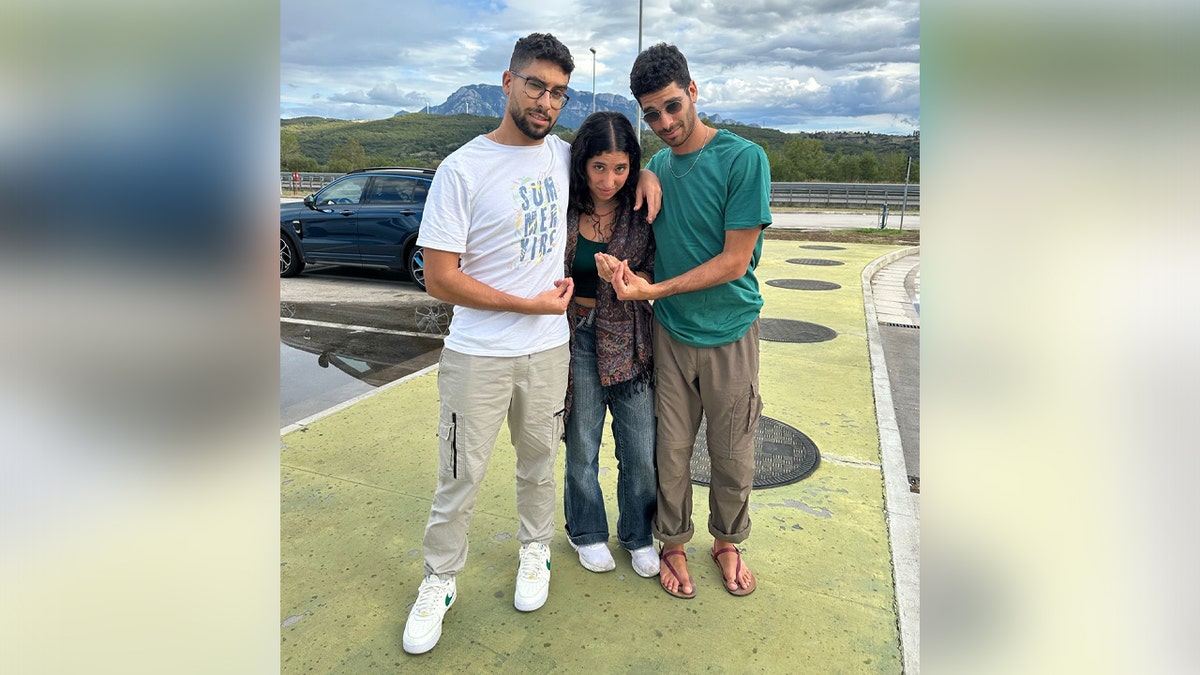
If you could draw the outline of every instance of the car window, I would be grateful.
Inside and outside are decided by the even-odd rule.
[[[400,176],[376,176],[370,189],[369,201],[373,203],[411,203],[415,201],[414,196],[418,188],[423,187],[424,181],[412,178]]]
[[[337,181],[327,187],[319,193],[315,200],[317,206],[333,204],[358,204],[361,200],[363,191],[369,179],[365,176],[355,176]]]

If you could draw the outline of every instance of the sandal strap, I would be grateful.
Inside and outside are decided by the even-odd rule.
[[[737,557],[736,560],[736,566],[734,579],[734,583],[741,583],[738,581],[740,578],[742,569],[741,552],[736,546],[728,546],[719,549],[713,552],[714,561],[715,559],[718,563],[720,567],[719,558],[720,555],[733,552]],[[724,574],[724,569],[722,566],[722,574]]]
[[[667,567],[679,583],[681,588],[685,583],[683,578],[670,563],[668,558],[673,555],[683,555],[686,561],[686,554],[683,550],[677,549],[662,553],[660,553],[660,559]],[[690,584],[690,574],[687,583]]]

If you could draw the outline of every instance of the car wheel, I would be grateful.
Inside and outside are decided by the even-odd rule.
[[[303,270],[305,263],[302,256],[289,237],[281,232],[280,239],[279,266],[280,264],[280,278],[293,277],[299,274]]]
[[[424,266],[424,252],[421,246],[414,245],[409,252],[406,264],[406,269],[413,282],[422,290],[426,290]]]

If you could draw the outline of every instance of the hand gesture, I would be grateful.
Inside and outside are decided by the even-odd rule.
[[[598,252],[594,257],[596,262],[598,275],[604,282],[612,283],[613,275],[618,265],[621,261],[608,253]]]
[[[641,277],[632,272],[625,261],[617,261],[613,269],[611,282],[619,300],[648,300],[653,299],[652,290],[652,284]]]
[[[530,299],[531,305],[531,314],[564,314],[573,294],[574,281],[570,277],[554,281],[554,288],[542,292]]]

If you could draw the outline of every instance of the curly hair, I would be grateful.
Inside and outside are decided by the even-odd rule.
[[[682,89],[686,89],[692,81],[686,59],[676,46],[663,43],[658,43],[638,55],[632,68],[630,76],[630,89],[635,99],[660,90],[672,83],[678,84]]]
[[[575,68],[573,58],[568,48],[552,35],[548,33],[533,33],[516,41],[510,61],[509,70],[521,70],[531,62],[535,60],[545,60],[553,62],[561,68],[565,74],[569,76]]]
[[[625,152],[629,159],[629,172],[624,185],[614,197],[622,208],[632,208],[641,162],[641,149],[632,125],[623,113],[612,111],[601,111],[590,115],[579,128],[571,144],[569,196],[569,209],[586,215],[595,212],[587,177],[587,163],[596,156],[609,152]]]

